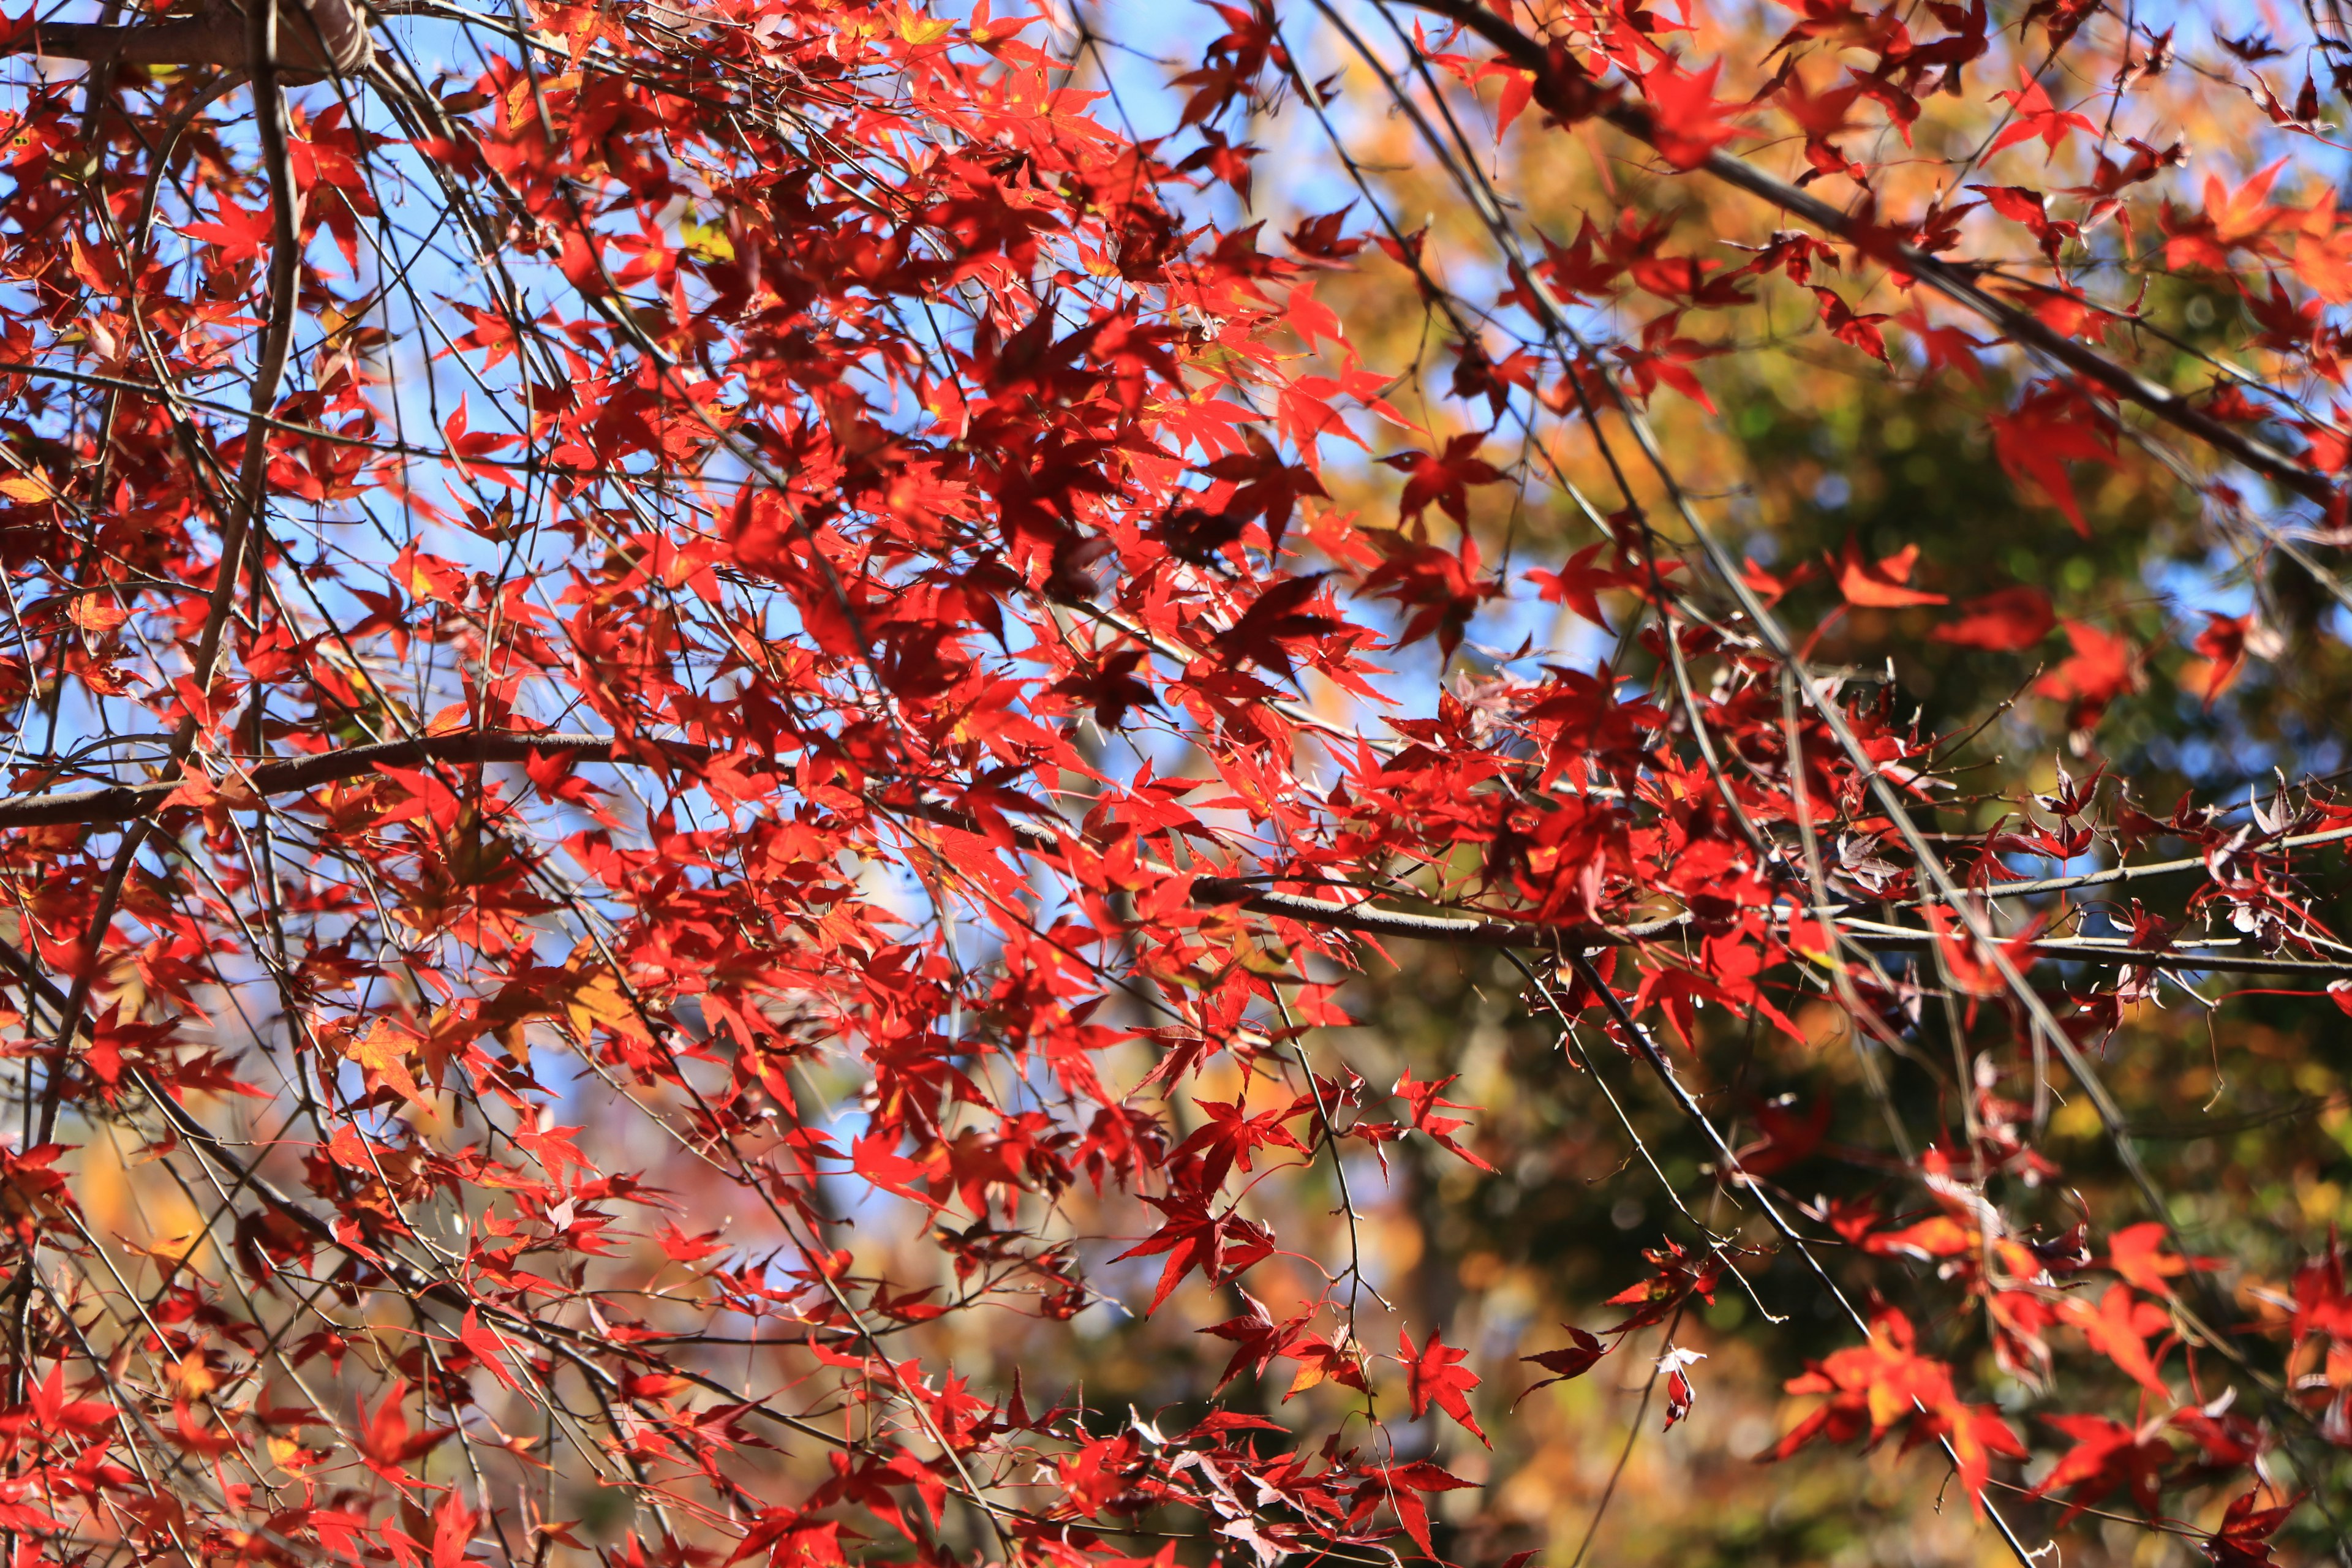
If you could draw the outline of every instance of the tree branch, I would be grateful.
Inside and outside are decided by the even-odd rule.
[[[1267,891],[1231,879],[1205,879],[1194,885],[1192,899],[1197,905],[1240,908],[1280,919],[1383,938],[1452,942],[1510,950],[1557,951],[1563,943],[1589,947],[1629,946],[1662,936],[1688,924],[1684,915],[1629,927],[1554,926],[1408,913],[1372,908],[1370,904],[1340,905],[1298,895]],[[2106,965],[2199,972],[2300,974],[2315,977],[2352,975],[2352,963],[2227,952],[2189,944],[2161,950],[2139,948],[2106,938],[2052,938],[2027,942],[2023,949],[2036,957]],[[1937,938],[1934,931],[1838,921],[1840,936],[1860,948],[1891,952],[1928,951]]]
[[[620,739],[579,733],[509,731],[465,731],[372,743],[305,757],[275,761],[255,767],[244,777],[258,795],[297,793],[389,767],[413,767],[434,762],[467,765],[524,762],[535,756],[570,755],[582,762],[644,761],[655,757],[700,763],[712,754],[710,747],[678,742]],[[153,814],[180,784],[177,780],[0,797],[0,828],[132,821]]]
[[[119,64],[216,67],[246,71],[251,59],[247,15],[224,0],[211,0],[196,15],[129,25],[94,24],[33,24],[0,47],[0,54],[21,54],[97,62],[110,59]],[[325,76],[362,72],[374,58],[363,15],[347,0],[295,0],[279,7],[278,64],[288,83],[316,81]]]

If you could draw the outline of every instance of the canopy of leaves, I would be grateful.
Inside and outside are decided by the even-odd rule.
[[[13,774],[0,804],[0,1529],[11,1563],[646,1564],[1473,1563],[1918,1559],[2297,1562],[2352,1533],[2346,883],[2346,329],[2352,245],[2335,187],[2352,45],[2344,19],[2033,5],[1248,0],[1161,18],[829,0],[203,7],[174,16],[109,5],[9,17],[0,199],[0,700]]]

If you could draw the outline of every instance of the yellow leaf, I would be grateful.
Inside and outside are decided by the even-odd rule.
[[[737,254],[722,224],[704,225],[688,216],[680,220],[680,238],[687,250],[706,259],[720,261],[732,261]]]
[[[35,475],[12,473],[0,477],[0,495],[13,501],[28,504],[54,500],[54,492],[45,480]]]
[[[936,42],[952,31],[953,24],[949,20],[926,17],[911,10],[900,13],[898,24],[898,33],[907,43],[919,47]]]
[[[168,1380],[183,1395],[190,1399],[201,1397],[219,1386],[219,1378],[206,1363],[201,1352],[191,1352],[169,1367],[166,1373]]]

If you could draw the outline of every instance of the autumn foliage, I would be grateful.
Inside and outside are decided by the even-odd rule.
[[[1911,1558],[2260,1564],[2319,1559],[2352,1537],[2352,1154],[2345,798],[2352,217],[2337,213],[2352,38],[2341,16],[2105,5],[1221,0],[1178,17],[824,0],[390,5],[357,44],[306,6],[152,16],[110,1],[8,17],[0,258],[0,700],[11,772],[0,815],[0,1543],[7,1564],[1139,1564],[1657,1560],[1830,1560],[1883,1503],[1774,1477],[1888,1477]],[[1609,1511],[1686,1462],[1725,1500],[1713,1520]]]

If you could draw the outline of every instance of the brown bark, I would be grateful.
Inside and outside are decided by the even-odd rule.
[[[232,0],[211,0],[195,15],[130,25],[55,24],[34,26],[7,46],[5,51],[100,62],[244,69],[249,59],[245,14]],[[278,32],[278,49],[282,78],[289,82],[314,81],[326,76],[362,72],[373,60],[373,47],[363,16],[352,0],[283,0]]]

